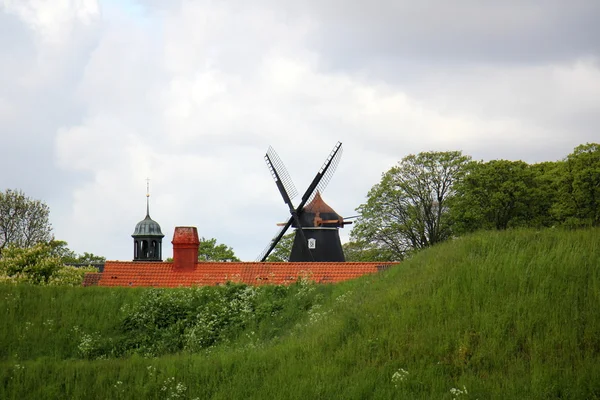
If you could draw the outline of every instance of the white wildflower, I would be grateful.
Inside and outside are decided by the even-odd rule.
[[[453,396],[453,400],[455,400],[459,397],[463,395],[468,395],[468,392],[466,386],[463,385],[463,386],[462,390],[458,388],[452,388],[451,387],[450,392]]]
[[[401,383],[407,380],[409,373],[408,371],[402,368],[399,369],[399,370],[395,372],[392,376],[392,383],[393,383],[395,387],[399,387],[400,383]]]

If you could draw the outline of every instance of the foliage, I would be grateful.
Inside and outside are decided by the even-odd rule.
[[[60,268],[55,271],[49,278],[47,282],[48,285],[63,286],[80,286],[87,272],[99,272],[96,268],[91,266],[83,267],[68,266],[63,264]]]
[[[0,273],[5,277],[35,284],[47,284],[51,276],[57,272],[61,267],[62,263],[60,258],[51,254],[51,247],[46,243],[39,243],[29,248],[22,248],[11,245],[4,249],[3,256],[0,260]]]
[[[252,318],[255,307],[254,301],[257,293],[256,288],[240,285],[228,285],[224,288],[201,287],[176,291],[155,289],[145,293],[140,302],[130,310],[122,325],[127,338],[127,350],[131,349],[142,354],[155,356],[185,350],[195,351],[210,347],[219,342],[233,338],[241,332]]]
[[[50,241],[52,234],[52,229],[49,219],[49,207],[41,201],[32,199],[24,195],[23,191],[7,189],[5,192],[0,192],[0,253],[1,255],[5,247],[12,244],[18,247],[31,247],[37,243]]]
[[[154,356],[181,351],[195,352],[213,347],[222,343],[230,343],[239,339],[243,332],[251,328],[254,336],[256,331],[263,332],[262,339],[272,338],[271,332],[278,330],[299,318],[298,310],[303,311],[315,305],[319,299],[314,293],[315,284],[300,279],[294,286],[270,286],[258,287],[236,284],[230,284],[220,287],[206,287],[184,288],[177,290],[152,289],[144,293],[139,303],[132,306],[126,306],[126,315],[121,326],[122,339],[111,352],[120,354],[133,352],[147,356]],[[266,321],[269,328],[264,327]]]
[[[446,240],[451,234],[447,203],[454,193],[454,185],[461,177],[465,166],[471,158],[456,150],[447,152],[425,152],[403,158],[399,165],[392,168],[384,174],[380,182],[369,191],[366,203],[359,206],[358,210],[361,215],[351,234],[353,241],[371,243],[376,248],[384,249],[392,253],[394,259],[403,259],[407,252],[416,249],[421,249]]]
[[[227,246],[224,244],[217,244],[216,238],[207,239],[203,237],[201,238],[198,253],[198,261],[230,261],[235,262],[240,260],[236,257],[232,248]]]
[[[376,247],[373,243],[369,243],[365,241],[350,241],[342,245],[346,262],[367,262],[390,261],[394,261],[394,253],[387,248],[383,247]]]
[[[76,256],[74,260],[73,261],[74,264],[89,264],[102,263],[106,261],[106,258],[103,256],[96,255],[92,253],[85,252],[82,254],[76,254]]]
[[[295,236],[295,232],[291,232],[283,236],[276,246],[266,259],[266,261],[271,262],[288,262],[292,249]]]
[[[577,146],[567,157],[562,166],[558,188],[558,202],[553,206],[553,211],[557,218],[569,226],[600,226],[600,144],[594,143]]]
[[[10,245],[4,249],[3,255],[0,259],[0,281],[15,283],[25,282],[37,285],[63,285],[72,286],[81,285],[84,276],[86,272],[96,272],[96,268],[78,268],[65,266],[61,257],[54,252],[56,242],[38,243],[32,247],[26,248],[19,248],[14,245]]]
[[[0,398],[115,398],[126,399],[203,398],[227,399],[231,398],[460,399],[542,399],[555,398],[592,399],[600,396],[600,317],[596,309],[600,301],[600,228],[568,231],[560,229],[483,232],[448,241],[414,255],[399,266],[379,274],[335,285],[303,285],[258,287],[253,302],[261,323],[250,323],[240,332],[198,353],[183,352],[161,357],[142,357],[135,354],[118,359],[103,351],[123,340],[120,325],[134,310],[156,316],[143,321],[171,325],[169,313],[161,314],[158,299],[141,308],[141,299],[154,289],[118,288],[65,288],[0,285],[0,389]],[[178,294],[196,289],[164,289],[164,305],[181,306],[166,293]],[[225,292],[230,288],[206,288]]]
[[[592,226],[600,226],[600,144],[585,144],[577,147],[564,161],[539,163],[530,165],[522,161],[493,160],[488,162],[473,162],[468,165],[466,177],[456,185],[457,195],[451,203],[451,213],[454,224],[454,232],[460,234],[481,229],[504,229],[518,227],[544,227],[562,225],[571,227]]]
[[[552,209],[558,201],[558,193],[560,177],[564,163],[563,161],[557,161],[555,162],[543,162],[529,165],[534,175],[534,188],[535,192],[534,196],[536,200],[532,205],[530,221],[529,219],[527,226],[532,227],[549,227],[558,225],[560,221],[553,212]]]
[[[535,213],[536,205],[544,195],[538,188],[538,182],[536,178],[536,170],[523,161],[494,160],[487,162],[470,162],[466,169],[466,176],[455,187],[457,194],[451,204],[451,211],[455,225],[455,233],[469,232],[481,229],[506,229],[510,227],[522,227],[531,225],[532,221],[537,220]]]
[[[77,264],[82,265],[98,263],[102,263],[106,261],[105,257],[96,255],[92,253],[84,252],[84,254],[78,254],[71,250],[67,247],[68,243],[65,241],[53,240],[48,243],[51,247],[51,254],[60,257],[62,263],[67,264]]]

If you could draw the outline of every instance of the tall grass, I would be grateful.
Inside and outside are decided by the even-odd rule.
[[[103,336],[113,335],[122,317],[121,305],[135,302],[145,289],[120,288],[110,289],[99,287],[88,288],[51,286],[15,285],[0,285],[0,339],[0,360],[28,361],[42,357],[53,359],[70,359],[79,357],[78,344],[82,334],[99,334]]]
[[[36,288],[25,286],[0,286],[1,343],[0,348],[0,398],[211,398],[220,399],[243,398],[312,398],[501,399],[600,398],[600,229],[576,231],[532,230],[479,233],[436,246],[383,273],[320,289],[306,311],[298,302],[297,289],[282,300],[288,316],[280,330],[267,329],[268,319],[241,332],[237,338],[195,353],[183,352],[149,359],[138,356],[81,361],[68,336],[73,326],[117,338],[118,328],[124,317],[122,304],[137,302],[144,289],[65,288]],[[47,319],[57,320],[54,332],[43,325]]]

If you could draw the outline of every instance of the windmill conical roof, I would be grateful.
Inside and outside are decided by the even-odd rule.
[[[338,221],[343,221],[343,218],[332,209],[329,205],[325,203],[318,191],[317,191],[313,199],[304,207],[299,216],[300,224],[304,227],[311,227],[315,226],[330,227],[340,226]],[[337,223],[330,222],[326,223],[316,222],[319,221],[333,221],[334,219]],[[295,222],[292,226],[296,227]]]
[[[314,197],[311,202],[304,207],[303,211],[316,214],[318,212],[322,214],[325,213],[331,213],[339,216],[329,205],[324,202],[319,191],[317,191]]]

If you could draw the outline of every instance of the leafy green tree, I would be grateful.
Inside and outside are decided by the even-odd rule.
[[[82,254],[78,254],[75,260],[76,265],[77,264],[88,264],[102,263],[106,261],[106,258],[103,256],[96,255],[92,253],[85,252]]]
[[[198,253],[198,261],[241,261],[235,255],[233,249],[223,244],[217,244],[216,238],[207,239],[203,237],[201,238]]]
[[[277,245],[269,255],[266,261],[271,262],[288,262],[291,252],[295,236],[295,232],[291,232],[283,236]]]
[[[52,240],[48,242],[50,254],[59,258],[65,263],[73,263],[77,256],[75,252],[71,250],[67,247],[68,243],[66,241],[56,240]]]
[[[69,285],[71,286],[80,285],[86,272],[98,272],[93,268],[78,268],[65,266],[60,255],[56,254],[52,242],[48,243],[40,242],[31,247],[23,248],[12,244],[6,247],[0,260],[0,282],[4,282],[17,283],[24,282],[37,285]]]
[[[465,166],[471,158],[463,155],[460,151],[449,151],[447,152],[424,152],[403,158],[398,165],[393,167],[382,176],[381,182],[375,185],[368,193],[366,203],[359,206],[357,210],[361,215],[351,233],[352,240],[356,242],[370,243],[376,248],[391,252],[395,260],[401,260],[411,250],[424,248],[447,239],[451,235],[450,222],[448,216],[448,201],[454,194],[454,184],[461,178]]]
[[[48,243],[50,245],[52,254],[58,256],[64,264],[75,264],[88,265],[96,263],[102,263],[106,261],[105,257],[96,255],[92,253],[85,252],[82,254],[78,254],[71,250],[67,247],[68,243],[64,241],[53,240]]]
[[[52,229],[49,219],[49,207],[41,201],[32,199],[24,195],[23,191],[7,189],[5,192],[0,192],[0,255],[6,246],[12,244],[18,247],[25,248],[34,246],[36,243],[47,242],[52,239]]]
[[[390,261],[394,261],[394,254],[388,248],[376,247],[370,243],[363,241],[350,241],[342,245],[346,261],[349,262],[367,262]]]
[[[562,165],[562,170],[558,182],[558,188],[557,201],[552,209],[555,216],[567,226],[600,226],[600,144],[594,143],[588,143],[577,147],[569,154]]]
[[[452,215],[457,233],[471,232],[480,229],[495,229],[502,230],[510,227],[527,226],[533,217],[533,211],[536,200],[536,188],[535,172],[528,164],[522,161],[493,160],[488,162],[471,162],[466,169],[467,173],[463,180],[456,185],[457,196],[451,202]]]
[[[558,190],[560,179],[563,169],[564,161],[558,161],[554,162],[543,162],[530,165],[534,175],[534,196],[535,200],[532,206],[532,213],[528,225],[530,227],[547,227],[554,226],[559,222],[553,212],[553,208],[558,200]]]
[[[517,227],[546,227],[555,225],[557,221],[551,211],[557,199],[557,183],[561,174],[562,162],[546,162],[530,165],[522,161],[493,160],[488,162],[471,162],[466,169],[466,175],[456,187],[457,195],[451,203],[451,215],[454,223],[453,230],[459,234],[484,229],[502,230]]]

